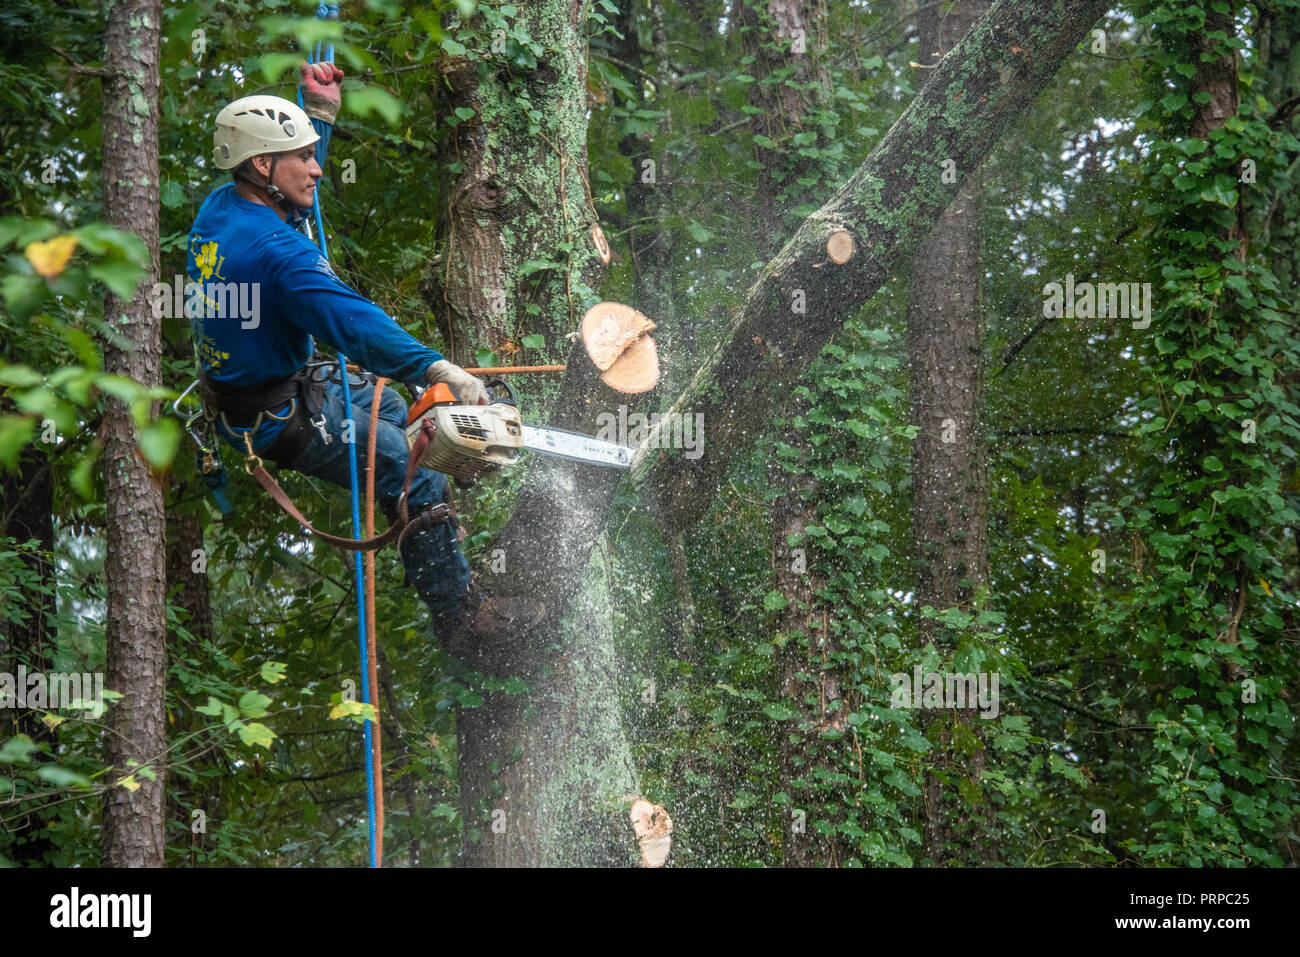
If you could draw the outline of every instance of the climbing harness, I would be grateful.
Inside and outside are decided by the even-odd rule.
[[[184,429],[196,445],[195,465],[223,517],[231,513],[232,507],[225,490],[229,480],[211,424],[203,407],[193,412],[185,412],[184,403],[200,383],[196,379],[172,404],[173,413],[182,421]]]

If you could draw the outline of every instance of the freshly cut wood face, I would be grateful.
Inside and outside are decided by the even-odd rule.
[[[601,303],[589,310],[584,319],[582,326],[583,339],[593,363],[602,371],[608,370],[621,355],[638,339],[656,327],[650,319],[634,309],[615,303]]]
[[[664,864],[670,852],[671,842],[672,823],[663,806],[654,804],[642,799],[637,799],[632,805],[630,813],[633,828],[640,844],[643,864],[649,868],[657,868]]]
[[[590,308],[581,323],[581,334],[589,356],[601,373],[601,380],[611,388],[624,393],[639,393],[649,391],[657,384],[659,373],[657,348],[648,333],[655,328],[655,323],[637,310],[619,303],[604,302]]]
[[[845,230],[838,230],[829,237],[827,244],[827,251],[830,259],[837,264],[847,263],[853,257],[855,246],[852,234]]]

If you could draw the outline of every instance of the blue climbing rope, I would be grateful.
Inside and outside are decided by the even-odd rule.
[[[359,485],[354,420],[351,413],[352,403],[346,356],[340,352],[338,359],[345,408],[349,411],[348,424],[354,427],[346,434],[349,457],[353,537],[360,540],[362,536]],[[369,686],[369,672],[363,563],[361,552],[353,552],[361,683],[361,698],[364,704],[371,704],[371,690]],[[364,727],[365,764],[370,867],[377,867],[376,805],[373,760],[373,734],[370,719],[365,719]],[[316,162],[324,169],[332,125],[312,117],[311,121],[320,138],[316,145]],[[313,216],[316,224],[317,241],[323,257],[328,260],[328,250],[321,212],[319,191],[318,187],[313,193]],[[318,44],[308,62],[334,62],[333,44]],[[323,19],[339,19],[338,4],[321,2],[314,15]],[[296,95],[300,106],[304,105],[301,84]]]

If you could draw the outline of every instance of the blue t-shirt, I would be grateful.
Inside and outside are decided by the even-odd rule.
[[[187,290],[186,306],[203,374],[217,382],[240,387],[287,378],[304,366],[313,353],[313,336],[327,343],[365,369],[398,382],[421,382],[425,368],[444,357],[409,335],[390,316],[339,279],[314,243],[266,206],[241,198],[230,182],[214,190],[204,202],[190,232],[187,272],[191,280],[202,285],[202,300],[193,289]],[[284,428],[280,422],[265,418],[257,434],[257,445],[263,447]]]

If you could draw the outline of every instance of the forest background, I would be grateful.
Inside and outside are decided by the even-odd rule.
[[[384,738],[387,866],[632,864],[639,858],[626,807],[642,796],[672,816],[672,866],[1286,866],[1297,854],[1300,473],[1297,462],[1300,3],[1145,0],[1124,4],[758,0],[576,0],[412,6],[389,0],[346,3],[335,23],[296,3],[9,0],[0,11],[0,633],[0,671],[106,673],[107,712],[35,707],[0,709],[0,861],[23,865],[342,866],[365,861],[367,836],[351,558],[305,539],[224,450],[234,512],[220,516],[169,403],[195,375],[187,322],[151,309],[153,284],[185,273],[188,230],[203,198],[226,178],[209,160],[213,117],[227,101],[257,91],[292,97],[297,65],[317,41],[332,42],[348,79],[320,193],[334,269],[413,333],[462,365],[581,362],[572,335],[586,307],[604,299],[632,304],[657,322],[661,385],[628,409],[702,414],[706,455],[655,449],[621,485],[572,471],[585,490],[557,502],[540,463],[456,493],[470,560],[567,612],[497,674],[476,672],[441,651],[391,549],[378,555],[379,710]],[[905,707],[893,675],[997,674],[998,709]],[[1149,287],[1150,315],[1051,314],[1047,283]],[[572,423],[570,378],[515,380],[527,421]],[[288,491],[324,529],[347,527],[347,492],[282,472]],[[830,229],[852,234],[852,257],[839,273],[825,246]]]

